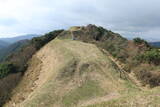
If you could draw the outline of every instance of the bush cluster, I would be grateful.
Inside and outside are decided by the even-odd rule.
[[[152,50],[146,51],[146,52],[142,54],[137,57],[138,60],[144,63],[146,62],[150,64],[159,65],[160,63],[160,51],[157,49],[150,49]]]
[[[133,39],[134,43],[140,45],[138,44],[143,44],[148,47],[150,47],[149,43],[143,39],[142,39],[138,37]]]
[[[151,87],[160,86],[160,73],[158,72],[153,72],[143,69],[139,70],[135,72],[137,78],[142,81],[144,85],[145,85],[149,84],[150,86]]]
[[[3,63],[1,64],[0,65],[0,78],[2,78],[8,75],[9,73],[14,72],[15,72],[16,69],[13,64],[9,63]]]

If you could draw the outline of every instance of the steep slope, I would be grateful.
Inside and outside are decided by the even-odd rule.
[[[120,95],[125,93],[125,91],[129,91],[131,86],[133,91],[138,91],[139,89],[128,81],[119,78],[119,74],[118,69],[111,61],[108,57],[103,54],[95,45],[81,42],[77,41],[67,40],[61,40],[57,39],[52,41],[43,48],[35,55],[33,57],[29,63],[29,67],[20,83],[13,93],[13,96],[9,102],[4,106],[11,107],[9,106],[24,107],[45,107],[43,106],[52,107],[65,107],[80,106],[84,106],[99,102],[112,100],[120,97]]]
[[[45,45],[52,40],[56,38],[58,34],[62,32],[64,30],[57,30],[50,32],[40,37],[36,37],[29,41],[29,43],[28,43],[20,49],[17,50],[19,51],[15,51],[10,55],[6,58],[5,59],[1,64],[0,62],[0,107],[6,102],[10,99],[12,90],[15,88],[22,78],[28,66],[28,62],[36,52],[42,48]],[[13,51],[15,49],[14,47]],[[17,44],[16,47],[17,49]]]

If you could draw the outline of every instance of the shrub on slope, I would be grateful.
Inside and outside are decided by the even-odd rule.
[[[157,49],[152,49],[148,51],[147,51],[144,53],[138,56],[137,59],[140,60],[140,61],[145,63],[146,62],[150,64],[159,65],[160,63],[160,51]]]

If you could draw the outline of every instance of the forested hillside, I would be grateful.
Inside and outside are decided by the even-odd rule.
[[[23,47],[29,43],[29,40],[22,40],[15,43],[11,44],[10,45],[5,47],[5,48],[0,49],[0,62],[4,60],[5,60],[6,57],[17,51],[18,51]]]
[[[1,40],[0,41],[0,49],[1,49],[8,46],[10,44]]]

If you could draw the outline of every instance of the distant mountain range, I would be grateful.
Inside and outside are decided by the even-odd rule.
[[[28,43],[30,39],[32,39],[34,37],[40,36],[36,34],[27,34],[29,35],[24,35],[16,37],[10,38],[0,38],[0,61],[1,61],[7,57],[7,56],[16,51],[20,49],[22,48],[20,47],[22,47]]]
[[[160,42],[150,42],[150,45],[160,48]]]
[[[23,35],[15,37],[9,38],[0,38],[0,43],[2,41],[10,44],[14,43],[18,41],[28,39],[32,39],[34,37],[41,36],[37,34],[26,34],[28,35]]]

